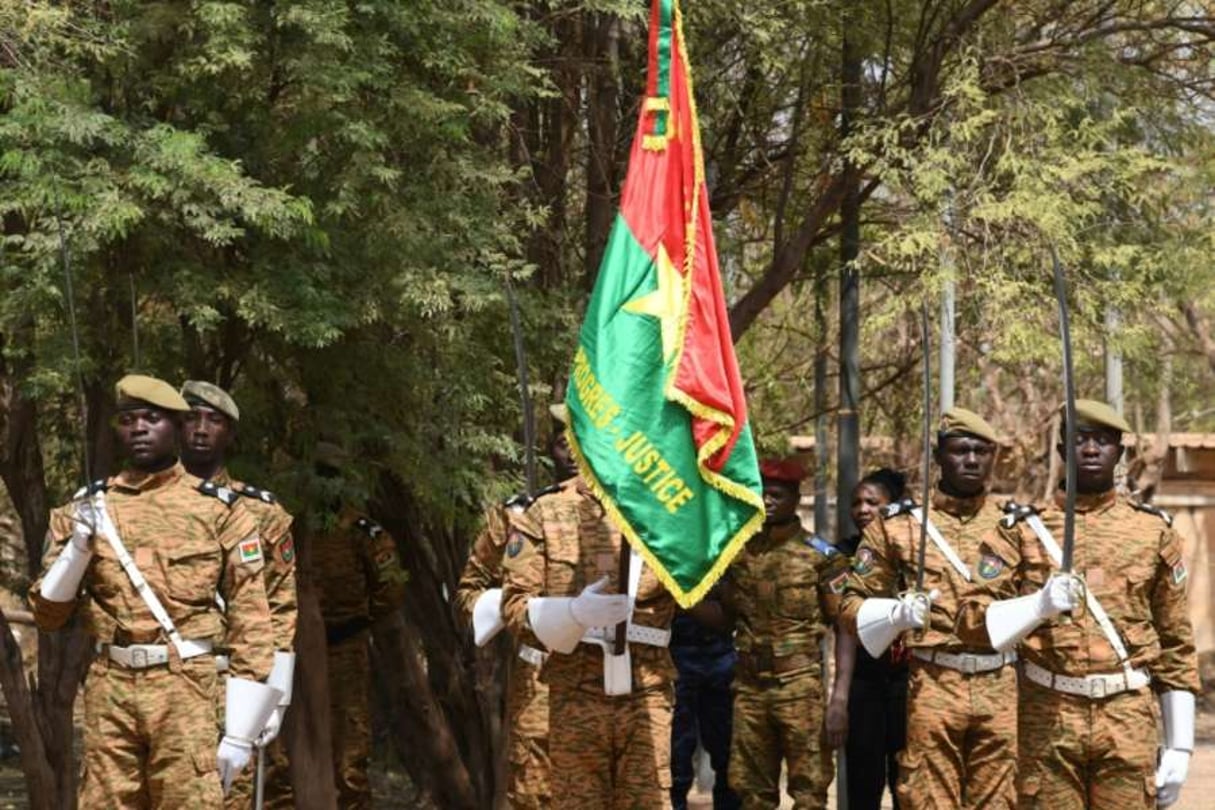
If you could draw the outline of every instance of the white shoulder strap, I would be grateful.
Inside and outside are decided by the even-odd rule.
[[[969,569],[942,535],[929,518],[925,528],[929,537],[959,574],[967,581],[972,581],[972,577]],[[909,512],[917,522],[924,522],[922,507],[916,507]]]
[[[1107,613],[1092,592],[1086,586],[1084,590],[1087,607],[1114,650],[1125,670],[1130,671],[1129,653]],[[1034,532],[1052,560],[1055,566],[1061,566],[1062,550],[1045,525],[1038,514],[1032,514],[1026,518],[1026,522]]]
[[[97,517],[97,529],[110,545],[135,589],[176,648],[182,658],[191,657],[192,653],[184,645],[183,640],[175,625],[160,601],[134,562],[119,536],[106,507],[104,492],[98,492],[95,496],[95,506]]]

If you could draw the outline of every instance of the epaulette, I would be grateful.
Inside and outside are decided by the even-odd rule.
[[[917,506],[912,499],[905,499],[903,500],[891,503],[882,508],[881,512],[884,519],[889,519],[899,515],[908,513]]]
[[[1024,521],[1038,512],[1034,506],[1026,504],[1020,504],[1011,500],[1004,504],[1003,508],[1004,514],[1000,522],[1007,528],[1013,528],[1017,522]]]
[[[238,496],[236,492],[226,487],[218,485],[213,482],[205,479],[197,488],[198,491],[206,495],[216,498],[229,507],[233,506],[237,500]]]
[[[79,499],[91,495],[108,490],[109,486],[105,479],[98,479],[86,486],[79,488],[72,497],[73,500]]]
[[[821,553],[828,558],[839,555],[840,553],[839,549],[815,533],[805,538],[805,543]]]
[[[1173,518],[1170,513],[1158,507],[1151,504],[1135,501],[1129,501],[1130,505],[1136,510],[1154,515],[1163,520],[1168,527],[1172,527],[1173,523]]]
[[[360,517],[355,522],[355,526],[372,538],[375,538],[384,531],[382,527],[373,521],[365,517]]]
[[[270,491],[258,488],[248,484],[242,483],[236,487],[234,491],[243,496],[269,504],[273,504],[277,502],[276,498]]]

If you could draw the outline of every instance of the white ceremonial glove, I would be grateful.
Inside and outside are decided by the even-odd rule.
[[[68,541],[43,578],[40,588],[42,598],[54,602],[70,602],[75,598],[92,557],[91,541],[97,521],[97,508],[105,509],[101,501],[82,500],[76,506],[73,529]]]
[[[940,596],[940,591],[935,589],[926,594],[920,593],[908,593],[898,598],[891,611],[890,617],[891,625],[900,630],[922,629],[926,626],[928,614],[932,603]]]
[[[279,650],[274,653],[274,661],[271,672],[265,684],[281,692],[277,705],[258,736],[255,744],[259,747],[263,747],[273,741],[280,732],[286,710],[291,702],[293,690],[293,679],[296,656],[293,652]]]
[[[224,795],[227,795],[235,778],[248,764],[252,756],[252,747],[250,743],[227,736],[221,739],[217,752],[218,767]]]
[[[632,600],[627,594],[614,594],[608,595],[600,592],[608,585],[608,577],[604,576],[584,589],[579,595],[571,600],[569,607],[572,618],[584,628],[613,626],[628,619],[632,608]]]
[[[1181,789],[1187,777],[1190,752],[1165,748],[1161,756],[1155,779],[1157,790],[1157,806],[1163,808],[1174,804],[1179,798]]]
[[[272,742],[280,733],[285,710],[285,706],[277,706],[270,716],[254,744],[259,748],[264,747]]]
[[[1076,609],[1080,604],[1083,598],[1083,587],[1079,580],[1072,574],[1056,573],[1051,575],[1046,584],[1038,593],[1038,614],[1041,619],[1045,620]]]

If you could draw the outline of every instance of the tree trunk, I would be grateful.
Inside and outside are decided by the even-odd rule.
[[[619,40],[620,18],[612,14],[597,13],[590,16],[585,27],[586,41],[585,51],[592,66],[588,79],[588,134],[586,222],[584,245],[586,256],[584,272],[586,290],[593,288],[616,211],[616,147],[618,136],[620,91],[619,70]]]
[[[292,704],[284,719],[283,735],[289,758],[295,805],[300,810],[331,810],[337,806],[329,701],[326,636],[316,589],[310,576],[311,566],[310,540],[306,534],[297,537],[298,563],[300,574],[297,578],[298,619],[295,646],[298,663],[294,678]]]

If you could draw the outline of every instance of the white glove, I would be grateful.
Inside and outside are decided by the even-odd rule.
[[[91,541],[97,521],[96,508],[105,509],[102,502],[82,500],[77,505],[73,520],[73,530],[68,541],[48,570],[40,586],[41,596],[49,602],[70,602],[75,598],[92,557]]]
[[[628,595],[622,594],[605,595],[601,592],[608,582],[608,577],[604,576],[594,583],[584,588],[582,592],[570,602],[570,612],[574,620],[584,628],[613,626],[628,619],[632,608],[632,600]]]
[[[70,541],[79,552],[87,553],[91,551],[90,541],[99,523],[97,510],[105,508],[103,503],[90,500],[82,500],[77,505],[76,511],[73,517],[73,530]]]
[[[1170,749],[1165,749],[1162,753],[1156,774],[1155,781],[1157,789],[1157,806],[1162,808],[1170,806],[1178,800],[1181,789],[1187,777],[1188,765],[1191,755],[1189,751]]]
[[[283,720],[285,710],[285,706],[280,705],[274,709],[254,744],[259,748],[264,747],[276,739],[280,732]]]
[[[908,593],[898,598],[891,611],[890,621],[893,626],[900,630],[921,629],[926,626],[928,614],[932,603],[940,596],[940,591],[935,589],[926,594],[920,593]]]
[[[1073,610],[1078,607],[1083,597],[1083,587],[1079,581],[1073,574],[1056,573],[1051,575],[1046,584],[1038,593],[1038,600],[1037,607],[1039,616],[1045,620]]]
[[[249,743],[225,735],[221,740],[217,752],[218,767],[224,795],[227,795],[235,778],[248,764],[252,755],[252,748]]]

